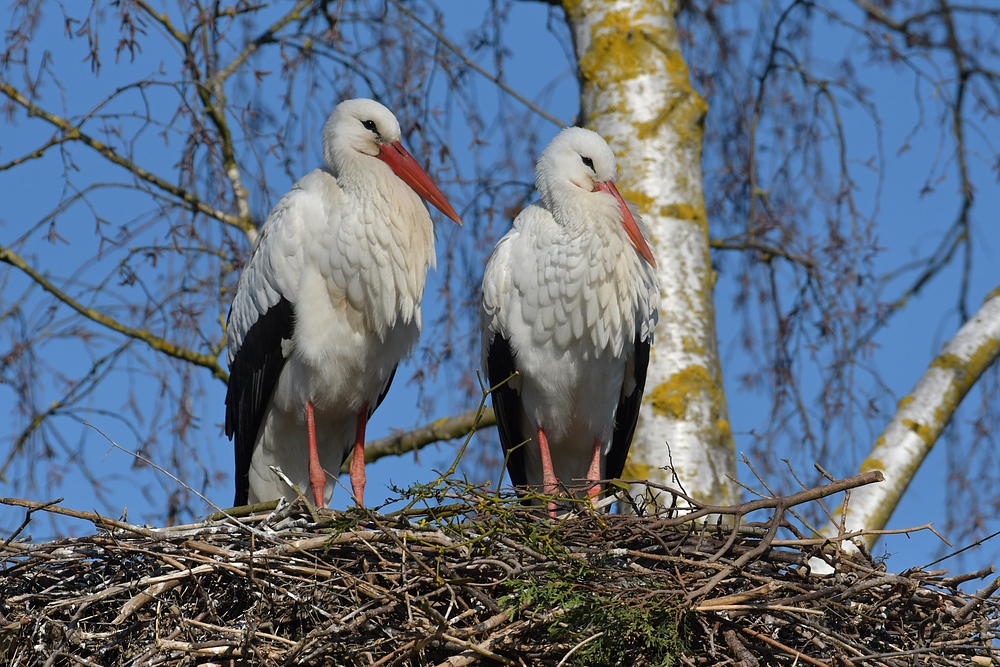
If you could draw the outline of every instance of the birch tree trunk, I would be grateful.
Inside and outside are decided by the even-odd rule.
[[[673,471],[684,490],[701,502],[724,504],[737,501],[737,489],[728,476],[735,476],[735,457],[719,365],[713,301],[714,272],[710,263],[701,166],[703,127],[707,106],[693,89],[679,47],[672,3],[661,0],[563,0],[579,63],[582,117],[579,122],[606,137],[618,159],[618,185],[623,194],[638,205],[651,233],[661,292],[661,310],[650,360],[644,401],[624,478],[645,479],[675,486]]]
[[[884,528],[904,492],[967,393],[983,374],[1000,356],[1000,286],[989,294],[976,315],[966,322],[932,362],[911,393],[901,400],[895,414],[861,466],[861,472],[878,469],[884,473],[885,482],[856,489],[850,496],[849,505],[839,513],[847,531]],[[826,536],[836,536],[840,526],[832,522],[823,531]],[[870,550],[878,536],[867,536],[866,541]]]

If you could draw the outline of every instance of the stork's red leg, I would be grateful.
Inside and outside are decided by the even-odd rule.
[[[537,433],[540,451],[543,474],[543,493],[548,496],[554,496],[558,488],[558,482],[553,469],[549,447],[547,439],[541,426],[538,426]],[[556,515],[556,506],[554,502],[549,502],[547,508],[549,515],[554,519]]]
[[[316,440],[316,434],[313,404],[308,400],[306,406],[307,425],[309,449],[309,472],[310,484],[313,493],[315,505],[321,508],[324,504],[324,492],[326,480],[325,474],[319,460],[318,451]]]
[[[593,503],[601,490],[598,482],[601,478],[600,460],[601,454],[601,442],[600,438],[595,438],[592,450],[592,457],[587,476],[587,480],[593,484],[588,490],[588,495]]]
[[[358,506],[363,508],[364,504],[363,500],[366,478],[364,460],[364,451],[365,435],[368,411],[366,403],[359,413],[357,420],[356,433],[350,470],[350,478],[353,492]]]

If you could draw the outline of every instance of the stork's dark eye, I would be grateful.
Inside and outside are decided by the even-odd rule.
[[[371,120],[362,120],[361,122],[366,129],[373,132],[378,133],[377,127],[375,122]]]
[[[588,157],[582,157],[582,161],[584,165],[588,167],[592,170],[594,170],[594,164],[592,159]]]

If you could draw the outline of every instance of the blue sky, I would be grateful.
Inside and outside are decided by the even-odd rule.
[[[924,118],[925,129],[909,140],[909,151],[897,153],[919,118],[911,80],[898,74],[876,68],[864,74],[882,115],[886,166],[880,209],[878,270],[884,272],[930,252],[957,211],[953,170],[946,170],[933,195],[920,196],[920,190],[940,145],[933,118]],[[878,348],[870,363],[885,377],[886,404],[893,404],[910,390],[935,354],[960,324],[954,308],[960,277],[957,262],[926,288],[877,339]],[[547,9],[540,3],[514,3],[506,29],[510,50],[503,69],[506,82],[568,124],[579,106],[575,81],[568,72],[563,47],[546,26]],[[143,493],[135,480],[130,456],[111,447],[86,424],[62,425],[67,448],[77,450],[118,485],[112,507],[97,501],[86,479],[72,480],[60,487],[66,506],[116,514],[127,505],[130,519],[140,522],[176,485],[163,475]],[[64,90],[44,89],[42,102],[55,112],[78,115],[104,99],[115,87],[155,68],[172,54],[156,52],[158,41],[149,39],[136,63],[113,63],[109,52],[99,77],[91,76],[88,64],[79,61],[79,40],[67,49],[57,20],[50,16],[43,36],[63,74]],[[716,294],[720,348],[738,457],[748,447],[766,409],[763,398],[741,389],[737,378],[757,362],[737,345],[732,262],[723,259]],[[63,188],[61,160],[55,153],[0,175],[0,191],[14,204],[0,214],[0,243],[8,244],[49,211]],[[932,452],[890,523],[891,528],[944,520],[944,483],[948,468],[944,445]],[[67,277],[58,267],[81,267],[80,249],[92,246],[93,217],[79,206],[57,217],[57,230],[66,242],[32,241],[29,256],[56,276]],[[430,480],[450,462],[454,449],[443,446],[369,466],[366,498],[372,505],[389,495],[387,485]],[[128,450],[136,438],[117,416],[130,383],[139,395],[151,391],[140,368],[137,378],[120,373],[91,400],[94,410],[86,420]],[[427,421],[415,408],[416,389],[405,381],[417,369],[413,362],[400,369],[393,389],[369,426],[369,439]],[[217,426],[222,422],[224,386],[206,376],[202,429],[197,437],[208,466],[227,472],[231,469],[231,446]],[[1000,238],[985,225],[977,228],[969,307],[973,311],[996,282]],[[893,554],[889,569],[898,570],[933,560],[940,552],[940,542],[930,534],[883,539],[876,552]],[[47,125],[18,113],[17,125],[0,128],[0,163],[35,148],[52,133]],[[479,2],[444,2],[446,33],[459,44],[489,8]],[[874,133],[861,108],[845,111],[845,124],[851,138],[851,158],[858,166],[874,153]],[[1000,210],[1000,194],[988,164],[974,164],[978,212]],[[88,368],[91,359],[88,345],[68,339],[51,347],[60,355],[52,363],[67,370]],[[448,396],[458,370],[440,376],[433,418],[472,407]],[[141,148],[156,145],[156,128],[149,128],[136,145],[143,165],[169,175],[172,164]],[[831,28],[817,40],[817,56],[828,50],[831,63],[842,53],[849,36]],[[288,176],[276,169],[268,174],[269,196],[255,195],[254,202],[263,209],[292,184]],[[114,197],[119,211],[149,208],[140,195],[118,189],[101,197]],[[97,181],[110,169],[105,162],[76,150],[74,169],[94,172]],[[877,431],[867,440],[844,443],[835,454],[859,464]],[[435,319],[441,276],[432,275],[425,298],[425,323]],[[211,488],[209,500],[225,508],[231,502],[231,486],[226,483]],[[27,283],[21,276],[0,273],[6,299]],[[0,531],[19,525],[22,513],[0,507]],[[151,104],[174,104],[171,91],[153,88],[145,91]],[[455,153],[468,144],[472,135],[458,126],[453,137]],[[864,183],[858,199],[874,207],[874,180]],[[301,163],[311,166],[319,163],[319,136]],[[542,146],[557,132],[555,124],[538,125]],[[6,439],[22,422],[15,417],[0,432]],[[332,506],[344,507],[348,494],[337,492]],[[99,275],[84,259],[80,276]],[[974,555],[963,562],[970,569],[983,563]],[[477,61],[492,72],[493,62],[484,54]],[[89,526],[67,524],[63,530],[87,530]],[[13,400],[6,388],[0,387],[1,401]],[[741,480],[752,484],[752,477],[740,466]],[[438,236],[441,242],[454,237],[454,230]],[[902,286],[898,282],[887,287],[887,296]],[[48,529],[39,524],[34,533],[43,537]],[[816,379],[807,375],[801,379],[807,387]],[[472,447],[485,446],[478,438]]]

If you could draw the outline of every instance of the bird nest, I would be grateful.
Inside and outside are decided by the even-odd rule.
[[[975,594],[960,591],[959,584],[991,574],[991,569],[958,577],[920,569],[894,574],[863,552],[848,555],[839,541],[806,537],[789,520],[800,505],[869,481],[872,473],[786,497],[761,499],[733,507],[675,507],[644,515],[604,514],[582,506],[555,519],[510,497],[444,479],[407,491],[405,509],[385,514],[359,509],[317,512],[300,501],[270,510],[216,516],[198,524],[157,529],[133,525],[91,514],[12,498],[0,502],[27,508],[23,529],[36,511],[54,511],[94,522],[96,534],[35,544],[12,537],[0,544],[0,665],[444,665],[827,665],[987,665],[997,663],[998,579]],[[750,512],[763,513],[763,522],[747,521]]]

